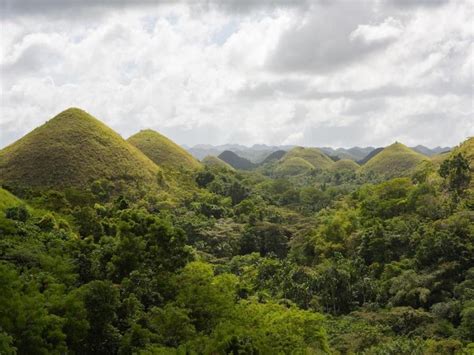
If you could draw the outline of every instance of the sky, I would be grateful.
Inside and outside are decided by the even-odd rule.
[[[356,146],[382,146],[397,141],[410,145],[453,146],[474,134],[473,66],[474,62],[474,0],[325,0],[261,1],[239,0],[174,2],[138,0],[131,2],[118,0],[0,0],[0,82],[1,92],[0,121],[0,148],[10,144],[68,107],[80,107],[106,123],[126,138],[144,128],[156,129],[182,145],[237,143],[247,145],[257,144],[347,147]]]

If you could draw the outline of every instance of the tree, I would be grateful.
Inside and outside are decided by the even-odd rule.
[[[460,194],[468,187],[471,179],[471,171],[468,160],[463,156],[460,152],[449,159],[445,160],[441,165],[439,170],[439,174],[447,181],[449,189],[455,191]]]

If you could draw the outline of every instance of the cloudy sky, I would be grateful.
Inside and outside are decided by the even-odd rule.
[[[83,108],[115,129],[125,138],[143,128],[154,128],[181,144],[261,143],[343,147],[388,144],[396,140],[412,145],[454,145],[474,134],[473,89],[474,37],[474,2],[470,0],[373,0],[253,1],[247,0],[197,1],[155,5],[156,1],[134,1],[133,7],[122,0],[1,0],[0,56],[1,103],[0,114],[0,147],[6,146],[59,112],[71,106]]]

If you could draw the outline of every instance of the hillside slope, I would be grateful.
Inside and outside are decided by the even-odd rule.
[[[244,170],[249,170],[255,168],[256,165],[249,160],[245,158],[242,158],[232,151],[226,150],[219,155],[218,158],[231,166],[235,169]]]
[[[358,170],[360,167],[355,161],[348,159],[343,159],[336,161],[331,168],[331,170],[340,172],[343,171],[350,171],[354,172]]]
[[[0,183],[31,187],[51,187],[58,188],[86,186],[96,180],[103,178],[122,181],[129,185],[138,186],[148,186],[156,184],[159,168],[141,152],[123,139],[120,135],[92,116],[82,110],[75,108],[71,108],[62,112],[41,126],[35,129],[11,145],[0,151]]]
[[[397,142],[385,148],[365,163],[361,168],[361,172],[367,174],[371,173],[388,178],[401,177],[410,175],[422,161],[429,160],[421,154],[414,151],[401,143]]]
[[[281,159],[284,160],[295,158],[299,158],[303,159],[312,165],[316,169],[326,170],[330,168],[334,164],[333,160],[317,148],[313,148],[295,147],[285,154],[285,156]]]
[[[235,170],[233,167],[228,164],[217,157],[215,156],[206,156],[201,162],[204,166],[209,168],[214,169]]]
[[[148,130],[143,130],[128,138],[127,141],[138,149],[160,167],[175,168],[183,168],[189,170],[195,170],[200,168],[201,164],[191,154],[168,138],[153,130],[147,129]]]

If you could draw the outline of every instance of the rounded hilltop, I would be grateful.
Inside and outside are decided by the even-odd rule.
[[[160,168],[136,148],[123,139],[119,134],[91,115],[78,108],[69,108],[35,129],[17,141],[0,151],[0,183],[4,183],[21,186],[53,188],[80,187],[86,186],[96,180],[102,179],[119,180],[137,187],[143,185],[149,186],[155,184]]]
[[[174,169],[181,168],[189,170],[195,170],[201,168],[202,166],[200,162],[184,149],[165,136],[151,129],[142,130],[131,137],[129,137],[127,141],[141,151],[154,162],[161,167],[171,168]]]
[[[386,147],[371,158],[361,167],[361,172],[366,174],[371,173],[388,178],[401,177],[408,176],[414,172],[419,164],[423,161],[428,161],[427,157],[398,142],[396,142],[391,145]]]

